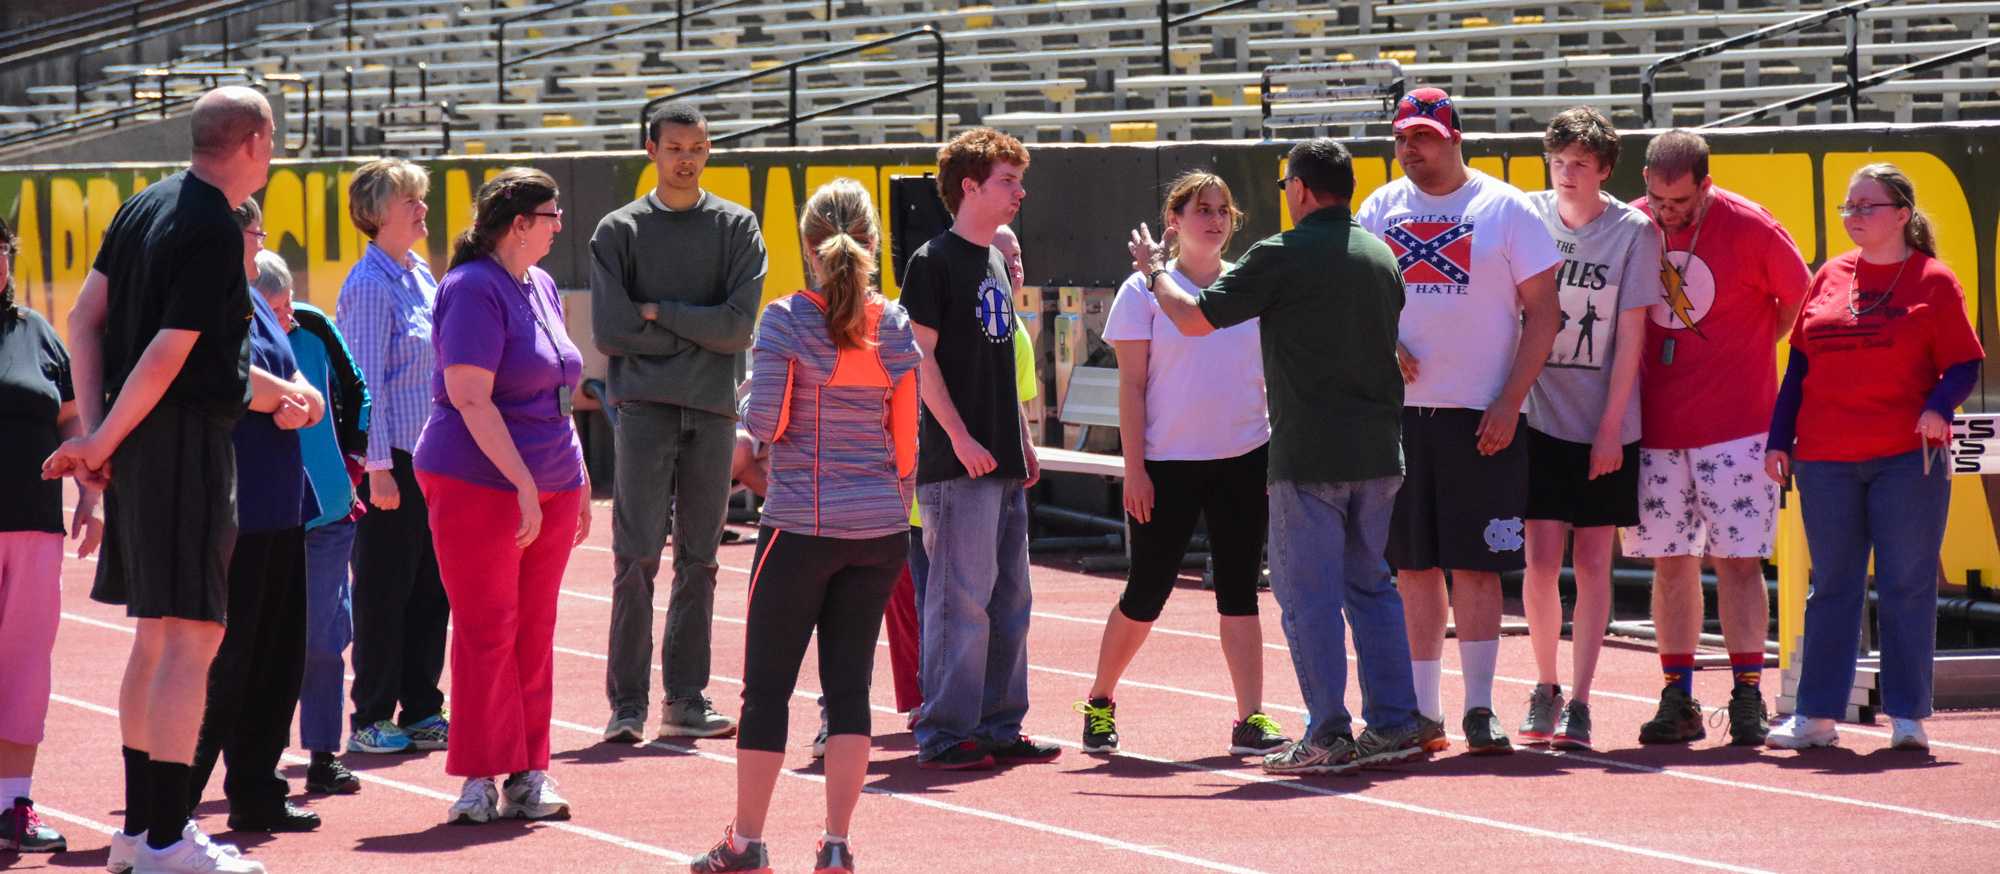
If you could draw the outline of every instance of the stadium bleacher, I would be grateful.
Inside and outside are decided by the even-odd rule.
[[[1453,91],[1468,130],[1527,130],[1566,106],[1591,102],[1634,127],[1642,116],[1638,80],[1645,67],[1677,52],[1839,5],[1811,0],[1608,0],[1581,3],[1487,0],[1340,3],[1280,0],[1213,14],[1174,28],[1164,60],[1157,0],[993,0],[969,5],[892,0],[772,0],[701,11],[702,4],[653,0],[526,3],[455,0],[364,0],[336,5],[335,19],[259,25],[264,40],[230,60],[249,75],[296,74],[310,84],[316,103],[286,108],[295,123],[309,126],[318,112],[341,117],[311,149],[322,155],[365,148],[419,153],[438,139],[380,130],[385,108],[418,100],[442,106],[456,147],[478,150],[630,148],[633,119],[647,100],[746,72],[781,71],[701,98],[720,133],[782,121],[791,107],[787,78],[796,75],[799,113],[931,83],[937,67],[931,40],[915,39],[788,71],[782,66],[820,53],[924,26],[939,30],[946,48],[946,124],[990,124],[1038,140],[1188,139],[1261,137],[1258,74],[1267,65],[1384,58],[1401,62],[1410,87],[1435,84]],[[1839,20],[1663,71],[1652,104],[1662,124],[1704,121],[1845,81],[1845,27]],[[1863,74],[1992,40],[2000,2],[1905,2],[1878,2],[1855,18]],[[1917,79],[1883,85],[1862,94],[1860,120],[1909,122],[1991,117],[2000,106],[1993,56],[1985,53]],[[131,104],[137,88],[120,78],[170,62],[107,65],[92,83],[35,86],[5,112],[0,138]],[[894,142],[935,139],[933,96],[920,92],[799,124],[802,143]],[[1844,101],[1793,111],[1784,120],[1849,121]],[[202,84],[190,77],[164,83],[166,97],[185,96]],[[179,47],[182,60],[213,54],[219,45],[196,42]],[[355,143],[343,142],[347,106],[355,107]],[[783,132],[750,138],[774,144]],[[677,32],[672,16],[690,9]]]

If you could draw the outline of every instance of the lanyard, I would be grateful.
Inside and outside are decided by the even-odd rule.
[[[560,378],[556,391],[558,415],[567,417],[574,411],[567,374],[567,364],[553,331],[542,317],[540,310],[535,305],[536,290],[531,280],[523,281],[510,275],[520,292],[538,329],[548,341],[557,361]]]

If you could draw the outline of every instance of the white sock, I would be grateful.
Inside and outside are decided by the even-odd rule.
[[[821,839],[821,843],[834,844],[845,844],[847,840],[845,836],[839,836],[835,835],[830,832],[823,832]]]
[[[11,807],[15,798],[31,797],[31,777],[19,777],[17,778],[0,778],[0,807]]]
[[[1471,641],[1460,639],[1458,644],[1462,665],[1466,698],[1465,705],[1467,712],[1480,707],[1492,709],[1492,691],[1499,647],[1499,640]]]
[[[1442,722],[1442,711],[1440,695],[1441,673],[1441,660],[1418,661],[1412,660],[1413,679],[1418,709],[1424,717]]]
[[[752,845],[759,841],[759,837],[746,835],[732,828],[731,835],[731,848],[733,852],[741,853],[745,851]]]

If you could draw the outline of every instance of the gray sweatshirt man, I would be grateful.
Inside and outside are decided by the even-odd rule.
[[[723,736],[735,731],[734,721],[715,712],[702,694],[710,678],[710,632],[718,546],[725,515],[735,428],[735,357],[749,348],[766,270],[766,252],[754,214],[741,206],[702,190],[688,209],[670,209],[655,191],[609,214],[598,224],[591,241],[594,340],[609,358],[608,389],[615,424],[614,585],[606,690],[612,713],[606,739],[639,740],[646,720],[654,588],[670,517],[673,525],[673,577],[661,660],[667,704],[660,733],[671,736]],[[705,124],[699,139],[705,164]]]

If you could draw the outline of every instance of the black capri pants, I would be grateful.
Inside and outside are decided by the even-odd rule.
[[[1235,458],[1189,461],[1145,461],[1145,468],[1154,485],[1155,498],[1151,521],[1143,524],[1128,516],[1132,562],[1125,591],[1119,602],[1120,612],[1132,621],[1151,623],[1158,618],[1179,576],[1181,564],[1199,518],[1206,517],[1213,564],[1217,612],[1224,616],[1254,616],[1258,614],[1258,587],[1269,512],[1266,487],[1268,444]]]
[[[745,682],[738,748],[783,753],[788,727],[789,705],[809,640],[818,631],[819,664],[829,735],[871,733],[869,698],[875,651],[888,597],[907,559],[908,531],[867,539],[845,539],[813,536],[761,526],[753,567],[747,619]]]

